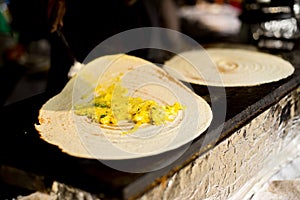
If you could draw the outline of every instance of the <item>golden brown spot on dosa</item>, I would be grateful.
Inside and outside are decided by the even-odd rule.
[[[51,123],[51,119],[49,117],[45,120],[47,120],[47,123]]]
[[[39,121],[40,123],[44,123],[45,121],[45,119],[44,118],[40,118]]]
[[[202,77],[194,76],[186,76],[193,80],[203,80]]]
[[[238,64],[232,61],[226,60],[220,60],[216,62],[217,68],[219,71],[220,72],[225,73],[229,73],[233,71],[238,68]]]

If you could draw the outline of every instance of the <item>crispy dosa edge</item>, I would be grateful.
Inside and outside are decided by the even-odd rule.
[[[89,153],[82,143],[80,137],[77,132],[76,126],[72,118],[72,100],[73,88],[76,80],[76,76],[69,81],[62,91],[62,92],[48,100],[42,107],[40,110],[38,119],[40,124],[34,124],[39,133],[41,138],[42,139],[49,143],[57,146],[64,152],[71,155],[78,157],[91,158],[96,158]],[[203,132],[207,129],[210,124],[212,120],[212,113],[211,109],[205,100],[195,94],[191,90],[175,79],[169,75],[169,81],[175,81],[179,86],[184,87],[189,91],[187,92],[192,92],[201,108],[205,119],[204,123],[199,127],[199,132]],[[122,54],[122,59],[126,59],[130,63],[147,64],[151,62],[136,57],[125,55],[124,58]],[[115,55],[105,56],[100,59],[109,59],[113,60],[120,56],[120,54]]]
[[[291,63],[278,56],[262,52],[251,50],[242,49],[226,48],[206,48],[207,56],[207,60],[209,57],[213,61],[218,57],[223,57],[225,53],[227,61],[232,63],[239,62],[243,62],[243,60],[248,60],[253,58],[253,63],[259,63],[264,62],[266,67],[274,67],[267,64],[277,63],[275,67],[281,72],[273,74],[267,73],[262,72],[261,75],[265,75],[264,77],[250,76],[253,71],[246,72],[241,74],[227,73],[221,70],[216,72],[216,80],[206,80],[207,78],[199,76],[195,73],[190,73],[186,70],[191,67],[191,63],[189,63],[182,58],[181,55],[177,55],[172,58],[164,63],[167,65],[166,69],[168,72],[168,68],[174,69],[184,77],[179,78],[187,82],[202,85],[214,86],[221,87],[241,87],[256,86],[267,83],[274,82],[281,80],[288,77],[294,73],[294,68]],[[199,53],[204,50],[193,50],[181,53],[184,55],[189,54],[195,54]],[[195,60],[190,60],[191,62],[202,63],[198,56]],[[242,56],[242,60],[237,60],[236,55]],[[206,66],[201,65],[199,66],[205,68]],[[213,70],[212,73],[215,73]],[[244,75],[247,74],[247,77]],[[200,72],[202,71],[200,68]]]

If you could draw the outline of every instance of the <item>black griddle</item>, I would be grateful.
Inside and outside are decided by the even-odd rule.
[[[46,142],[39,138],[39,133],[34,129],[34,124],[38,122],[38,114],[40,107],[51,97],[45,93],[40,94],[7,106],[1,108],[1,129],[0,152],[0,180],[15,187],[26,189],[32,191],[49,191],[53,182],[56,181],[88,192],[103,199],[122,199],[135,198],[173,174],[192,161],[198,156],[204,153],[232,134],[238,129],[245,125],[251,120],[271,106],[277,103],[280,99],[299,86],[300,82],[300,50],[296,49],[290,52],[277,52],[275,53],[290,61],[296,68],[295,73],[291,76],[281,81],[253,87],[239,87],[225,88],[226,96],[218,97],[218,90],[222,96],[224,88],[200,86],[192,84],[194,91],[205,99],[211,104],[213,99],[209,96],[209,91],[213,90],[216,97],[214,105],[217,105],[213,111],[216,116],[218,111],[218,106],[224,106],[223,98],[226,98],[226,102],[227,109],[225,118],[225,122],[221,120],[214,121],[209,129],[199,137],[195,139],[188,149],[177,161],[160,170],[144,173],[129,173],[116,170],[105,165],[97,160],[89,159],[77,158],[61,152],[59,148]],[[132,159],[125,161],[131,164],[135,162],[137,167],[150,162],[161,162],[159,155],[142,160],[138,159]],[[177,149],[166,153],[171,155],[177,153]],[[119,164],[117,160],[115,164]]]

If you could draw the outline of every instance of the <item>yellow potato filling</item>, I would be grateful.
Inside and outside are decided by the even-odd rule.
[[[94,122],[106,125],[117,125],[121,121],[125,120],[129,122],[133,122],[135,125],[133,129],[136,130],[140,125],[145,124],[161,125],[167,122],[172,122],[177,116],[179,111],[183,109],[183,107],[180,103],[176,102],[172,105],[161,105],[153,100],[146,100],[139,97],[130,97],[126,94],[128,93],[127,89],[121,86],[120,81],[120,75],[112,81],[113,83],[107,86],[99,84],[95,90],[95,98],[86,105],[75,106],[75,114],[82,116],[86,116]]]

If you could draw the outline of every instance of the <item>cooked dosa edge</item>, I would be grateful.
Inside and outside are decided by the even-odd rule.
[[[73,156],[88,158],[105,159],[113,160],[122,159],[136,158],[153,155],[172,150],[190,142],[204,132],[209,126],[212,120],[212,112],[210,107],[204,99],[197,95],[191,90],[179,81],[171,76],[159,67],[150,62],[140,58],[123,54],[116,54],[99,57],[89,63],[74,77],[69,81],[61,92],[47,101],[40,110],[38,118],[39,122],[35,126],[39,133],[41,138],[47,142],[57,146],[64,152]],[[183,105],[184,107],[177,110],[176,116],[172,115],[172,120],[162,123],[148,123],[140,125],[138,129],[128,134],[122,134],[126,131],[131,130],[134,126],[130,120],[116,124],[100,124],[92,120],[85,115],[80,115],[76,114],[78,106],[86,105],[97,100],[98,87],[104,83],[112,85],[116,82],[116,77],[121,77],[120,81],[122,86],[121,90],[126,89],[126,93],[133,99],[141,99],[145,102],[152,101],[157,103],[157,105]],[[120,90],[116,89],[110,94],[119,96]],[[128,101],[127,97],[124,101]]]
[[[294,73],[294,68],[291,63],[281,58],[281,57],[266,53],[251,50],[227,48],[208,48],[205,50],[195,50],[184,52],[176,56],[165,62],[164,69],[173,76],[184,81],[196,84],[213,86],[228,87],[237,87],[254,86],[277,81],[286,78]]]

